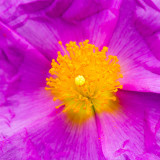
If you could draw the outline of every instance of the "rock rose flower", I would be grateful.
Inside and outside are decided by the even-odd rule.
[[[66,0],[1,0],[0,3],[0,160],[115,160],[160,160],[160,48],[160,0],[154,0]]]

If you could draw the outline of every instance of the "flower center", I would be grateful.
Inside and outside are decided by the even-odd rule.
[[[120,65],[118,64],[118,60],[117,56],[113,56],[109,55],[107,59],[106,54],[109,48],[105,47],[101,50],[93,44],[89,44],[89,40],[85,40],[87,41],[81,42],[77,46],[76,42],[69,42],[69,44],[66,44],[66,50],[60,40],[59,44],[61,45],[63,52],[58,51],[57,62],[53,59],[51,63],[52,67],[49,71],[51,77],[46,79],[48,87],[46,87],[47,90],[51,90],[54,96],[54,100],[60,100],[65,107],[64,108],[63,112],[67,112],[71,110],[74,112],[81,112],[82,110],[89,114],[93,110],[93,106],[95,111],[102,111],[106,109],[109,105],[109,101],[116,101],[115,91],[116,92],[123,87],[118,80],[123,77],[120,71]]]

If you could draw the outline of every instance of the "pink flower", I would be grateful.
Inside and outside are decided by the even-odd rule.
[[[159,31],[160,27],[160,9],[158,0],[154,2],[150,0],[122,0],[100,0],[95,1],[87,0],[63,0],[30,0],[26,1],[6,0],[1,0],[0,5],[0,160],[56,160],[60,159],[71,160],[121,160],[125,159],[138,160],[156,160],[160,159],[160,95],[160,35]],[[51,61],[57,57],[57,51],[61,49],[57,42],[60,40],[65,44],[71,41],[81,42],[87,39],[98,48],[105,46],[109,47],[108,54],[117,56],[121,67],[123,89],[118,91],[117,94],[121,107],[113,114],[106,112],[96,114],[81,125],[71,123],[66,117],[61,108],[55,109],[58,103],[53,101],[53,96],[45,88]]]

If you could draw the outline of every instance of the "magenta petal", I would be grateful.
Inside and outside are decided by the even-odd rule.
[[[123,8],[122,9],[119,16],[120,18],[112,38],[109,45],[109,54],[113,55],[117,55],[120,62],[119,62],[122,68],[122,73],[124,76],[123,80],[122,78],[123,88],[126,90],[132,90],[150,92],[160,92],[160,62],[156,57],[152,50],[150,50],[150,46],[146,43],[144,34],[140,35],[136,28],[137,22],[136,23],[134,22],[139,20],[135,18],[135,9],[139,6],[137,5],[139,4],[134,1],[123,1],[121,8]],[[147,34],[152,30],[150,29],[154,29],[154,25],[150,27],[149,31],[146,31],[147,28],[145,26],[141,26],[141,30]],[[158,23],[159,23],[157,19],[153,19],[153,24],[156,24],[158,30]],[[144,15],[148,12],[144,10],[142,14],[140,11],[141,19],[145,18],[142,16]],[[154,14],[150,18],[146,18],[146,21],[153,18]],[[152,39],[153,43],[157,39],[153,38]],[[154,46],[157,48],[160,46],[155,44]],[[159,52],[158,50],[157,55]]]
[[[104,46],[108,46],[108,44],[112,36],[114,30],[116,26],[119,16],[119,10],[121,2],[122,1],[114,1],[114,2],[110,7],[109,9],[106,9],[93,15],[88,17],[83,20],[82,21],[82,25],[85,37],[87,37],[84,39],[89,39],[92,44],[96,44],[95,45],[100,47]]]
[[[1,96],[3,93],[4,100],[2,101],[5,101],[5,97],[6,97],[19,91],[26,90],[30,91],[40,87],[45,87],[45,78],[47,77],[49,66],[50,68],[50,62],[31,45],[29,43],[14,32],[8,27],[2,23],[0,23],[0,44],[1,42],[0,49],[0,86],[1,84],[0,90]]]
[[[45,117],[46,117],[53,111],[56,104],[53,103],[53,101],[44,89],[40,89],[42,90],[38,90],[31,93],[26,93],[22,92],[15,95],[8,98],[6,103],[0,107],[0,155],[1,159],[5,159],[12,160],[19,159],[16,157],[19,153],[19,157],[21,156],[22,159],[25,159],[21,153],[15,152],[15,154],[7,154],[6,150],[8,150],[15,145],[16,145],[20,146],[20,144],[18,144],[18,139],[16,142],[14,140],[15,140],[14,136],[15,134],[15,137],[20,136],[19,138],[22,138],[25,133],[26,129],[32,127],[33,123],[38,126],[41,124],[42,125],[45,121]],[[39,119],[43,120],[41,121],[43,122],[39,123]],[[16,143],[14,144],[11,141],[15,142]],[[12,138],[8,137],[13,137],[13,139]]]
[[[5,103],[0,106],[0,131],[1,136],[4,135],[8,137],[12,136],[13,135],[17,132],[19,132],[23,129],[29,125],[34,121],[35,121],[40,118],[45,117],[56,108],[54,106],[58,104],[54,102],[53,101],[50,94],[43,88],[41,89],[37,89],[36,91],[28,92],[24,92],[22,91],[10,96],[10,97],[7,98]]]
[[[80,0],[74,0],[71,4],[69,8],[67,9],[63,15],[63,19],[64,18],[68,20],[78,20],[83,19],[92,15],[96,14],[96,13],[109,8],[114,4],[118,2],[116,1],[120,1],[118,0],[98,0],[94,1],[90,0],[84,0],[78,1]]]
[[[61,40],[64,44],[70,41],[75,41],[79,42],[88,39],[93,42],[99,46],[103,45],[107,45],[111,37],[117,21],[120,4],[121,0],[108,1],[104,0],[100,1],[85,1],[84,3],[80,1],[63,1],[63,4],[60,0],[53,1],[49,6],[45,7],[50,2],[46,0],[46,4],[43,6],[44,1],[34,1],[36,0],[23,3],[25,2],[20,2],[16,4],[6,5],[3,6],[3,9],[0,14],[3,21],[6,24],[21,36],[25,38],[28,41],[46,57],[51,61],[52,58],[56,58],[58,49],[60,48],[57,41]],[[41,4],[42,8],[40,9]]]
[[[102,152],[100,143],[99,138],[97,133],[97,129],[94,117],[90,119],[85,123],[83,125],[73,124],[69,121],[67,121],[66,116],[58,109],[54,110],[55,105],[51,98],[47,95],[45,90],[39,90],[29,95],[20,94],[16,96],[10,97],[10,102],[15,100],[15,106],[12,106],[12,110],[8,110],[9,107],[2,108],[3,113],[0,117],[0,130],[2,131],[0,137],[1,140],[0,145],[0,154],[1,160],[32,160],[30,159],[38,160],[43,159],[47,160],[60,159],[90,160],[91,159],[105,160]],[[16,104],[18,98],[20,99],[19,104]]]
[[[17,5],[19,12],[20,10],[22,14],[24,12],[31,13],[32,13],[46,9],[52,4],[53,0],[27,0],[29,1],[25,1],[19,2],[21,3]]]
[[[99,133],[101,139],[102,147],[103,152],[106,158],[111,159],[117,160],[122,159],[144,159],[148,154],[148,160],[153,159],[160,159],[160,146],[159,142],[160,138],[160,107],[159,109],[160,103],[160,95],[156,94],[147,93],[143,93],[120,91],[117,95],[119,99],[121,107],[118,112],[112,113],[105,113],[97,116],[97,121]]]
[[[136,26],[141,35],[143,36],[147,44],[152,52],[156,58],[160,60],[160,45],[159,47],[160,39],[160,31],[159,33],[160,25],[160,21],[159,23],[160,15],[160,8],[158,3],[157,6],[154,2],[146,0],[145,2],[141,1],[139,1],[139,4],[136,8],[136,18],[135,23],[136,21]],[[145,29],[145,30],[143,29],[144,27]]]
[[[53,2],[48,8],[46,11],[46,13],[49,17],[53,18],[62,16],[66,11],[71,6],[73,2],[73,0],[55,0],[57,1],[53,1]]]

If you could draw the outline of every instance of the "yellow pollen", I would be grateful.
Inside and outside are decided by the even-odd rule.
[[[80,86],[84,85],[85,81],[85,79],[82,75],[78,75],[75,79],[75,84],[78,86]]]
[[[117,101],[115,94],[118,90],[118,89],[122,89],[122,85],[120,84],[119,79],[123,77],[121,73],[120,67],[117,56],[110,55],[106,56],[106,52],[108,51],[108,47],[103,47],[101,51],[99,48],[92,44],[89,44],[89,40],[78,43],[70,41],[65,48],[60,40],[59,43],[62,49],[62,52],[58,51],[58,55],[57,60],[52,60],[51,67],[49,71],[52,77],[46,78],[47,84],[46,90],[51,90],[54,97],[54,101],[59,100],[64,106],[63,112],[84,115],[84,114],[89,115],[93,112],[93,106],[95,111],[100,112],[108,110],[111,103]]]

